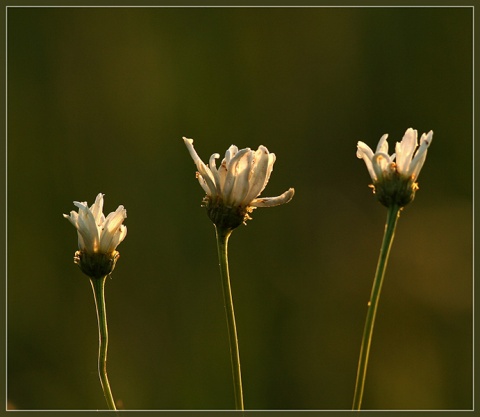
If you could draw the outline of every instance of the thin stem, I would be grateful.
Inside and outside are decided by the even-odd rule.
[[[353,405],[353,410],[360,410],[362,401],[372,338],[376,314],[382,286],[389,255],[393,240],[397,222],[400,212],[400,207],[393,205],[388,210],[387,218],[386,222],[384,235],[379,257],[375,276],[368,306],[363,336],[361,346],[357,374]]]
[[[93,290],[96,308],[98,324],[99,336],[98,370],[101,384],[108,407],[111,410],[116,410],[115,403],[112,394],[107,374],[106,365],[107,360],[108,338],[107,320],[105,303],[104,290],[105,282],[107,277],[106,276],[102,278],[90,278],[91,285]]]
[[[228,240],[232,231],[223,229],[216,227],[217,247],[219,260],[220,272],[222,283],[224,297],[230,348],[232,369],[234,384],[235,402],[237,410],[244,410],[243,394],[239,351],[237,334],[234,311],[233,301],[231,287],[228,264]]]

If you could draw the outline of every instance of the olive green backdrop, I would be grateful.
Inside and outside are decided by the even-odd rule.
[[[409,126],[424,132],[434,129],[434,139],[421,175],[416,200],[404,211],[400,219],[380,303],[363,406],[372,409],[472,409],[472,8],[9,8],[8,13],[8,342],[7,385],[10,407],[20,409],[96,409],[106,407],[96,370],[98,334],[90,282],[72,262],[78,242],[74,228],[61,215],[74,209],[73,200],[93,202],[99,192],[105,193],[105,212],[114,211],[120,203],[127,208],[128,237],[118,248],[122,256],[106,289],[110,338],[108,370],[115,399],[126,409],[231,409],[234,405],[227,333],[213,227],[200,205],[204,194],[195,178],[195,167],[180,137],[191,137],[205,162],[215,151],[223,155],[229,145],[257,148],[261,143],[278,156],[265,196],[275,196],[294,186],[297,195],[287,206],[255,210],[252,220],[234,232],[230,242],[230,263],[247,409],[349,409],[352,401],[360,341],[386,215],[368,187],[370,180],[364,162],[356,158],[356,142],[361,139],[374,148],[382,134],[389,133],[391,150]]]

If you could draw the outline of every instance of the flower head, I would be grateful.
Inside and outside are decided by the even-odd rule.
[[[69,220],[77,230],[79,251],[76,252],[74,260],[81,267],[83,272],[90,276],[101,275],[105,276],[112,271],[119,256],[116,250],[117,246],[125,239],[127,232],[126,226],[122,224],[127,216],[125,209],[121,204],[115,212],[111,212],[106,218],[103,213],[103,193],[97,195],[94,205],[93,203],[89,209],[87,202],[79,202],[75,201],[74,205],[78,207],[78,213],[72,210],[69,215],[62,215]],[[110,269],[107,273],[104,272]]]
[[[388,134],[384,134],[381,138],[374,153],[370,147],[360,140],[357,144],[357,157],[364,160],[370,175],[373,181],[372,187],[380,202],[388,207],[395,203],[401,208],[413,200],[415,193],[418,188],[417,179],[425,161],[428,148],[432,141],[433,131],[422,134],[419,146],[417,140],[417,130],[410,128],[405,132],[401,142],[397,142],[395,148],[395,153],[391,155],[388,154],[388,144],[387,142]]]
[[[192,158],[197,167],[197,177],[200,184],[206,193],[205,202],[209,216],[214,224],[232,229],[249,219],[248,213],[251,213],[254,208],[261,207],[271,207],[287,203],[293,198],[294,192],[293,187],[277,197],[259,197],[269,180],[276,157],[262,145],[255,152],[249,148],[239,150],[234,144],[226,151],[225,157],[217,169],[215,160],[221,156],[216,153],[211,156],[207,165],[200,159],[193,146],[193,140],[184,137],[183,139]]]

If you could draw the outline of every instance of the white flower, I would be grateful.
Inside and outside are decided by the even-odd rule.
[[[217,170],[215,160],[221,156],[216,153],[210,157],[208,165],[204,164],[193,147],[193,140],[184,137],[183,139],[192,158],[197,167],[197,177],[200,184],[206,193],[206,205],[209,216],[215,225],[230,228],[234,228],[249,218],[248,213],[257,207],[271,207],[287,203],[293,198],[294,192],[293,187],[277,197],[259,197],[269,180],[276,157],[263,146],[259,146],[258,150],[254,151],[249,148],[239,150],[235,145],[230,146]]]
[[[374,154],[369,146],[363,142],[359,141],[357,145],[357,157],[364,160],[370,175],[374,183],[389,177],[396,172],[403,177],[411,179],[415,182],[425,161],[428,148],[432,140],[433,131],[422,134],[418,150],[417,131],[409,127],[406,132],[401,142],[397,142],[395,148],[395,153],[390,156],[388,153],[388,144],[387,142],[388,134],[384,134],[381,138]]]
[[[357,157],[364,160],[370,175],[373,181],[373,187],[374,192],[381,203],[388,207],[395,205],[403,207],[414,199],[415,193],[419,187],[416,182],[427,155],[427,150],[432,141],[433,131],[422,134],[419,146],[417,140],[417,131],[409,127],[405,133],[401,142],[397,142],[395,148],[395,153],[391,155],[388,154],[387,134],[383,135],[380,140],[374,153],[370,147],[360,140],[357,144]]]
[[[248,148],[239,150],[235,145],[230,146],[217,170],[215,160],[221,156],[216,153],[211,156],[208,165],[204,164],[193,147],[193,140],[184,137],[183,139],[198,170],[198,180],[209,198],[222,200],[223,204],[229,207],[271,207],[287,203],[291,200],[295,190],[291,188],[279,196],[273,197],[257,198],[267,185],[276,159],[275,154],[269,152],[267,148],[261,145],[256,152]]]
[[[115,212],[111,212],[105,219],[103,212],[103,193],[97,195],[94,205],[89,208],[87,202],[79,202],[75,201],[74,205],[78,207],[78,213],[72,210],[70,215],[62,215],[66,218],[76,227],[78,234],[78,243],[80,251],[84,251],[91,254],[95,253],[108,254],[113,253],[118,245],[125,239],[127,232],[126,226],[122,224],[127,215],[124,207],[120,205]]]

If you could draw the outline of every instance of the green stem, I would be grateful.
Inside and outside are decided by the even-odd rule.
[[[219,262],[224,298],[228,329],[232,368],[234,384],[235,402],[237,410],[244,410],[243,394],[239,351],[237,334],[234,311],[233,301],[231,287],[228,264],[228,241],[232,231],[216,227],[217,248],[218,252]]]
[[[100,278],[90,278],[91,285],[93,290],[96,308],[98,324],[99,336],[98,370],[101,384],[108,407],[111,410],[116,410],[115,403],[112,394],[107,374],[106,365],[107,360],[108,338],[107,320],[105,303],[104,290],[105,283],[107,276]]]
[[[387,218],[384,235],[379,257],[375,276],[368,306],[363,336],[361,346],[357,374],[353,405],[353,410],[360,410],[362,401],[367,370],[368,361],[377,309],[386,268],[390,251],[394,237],[397,222],[400,212],[400,207],[393,205],[388,210]]]

